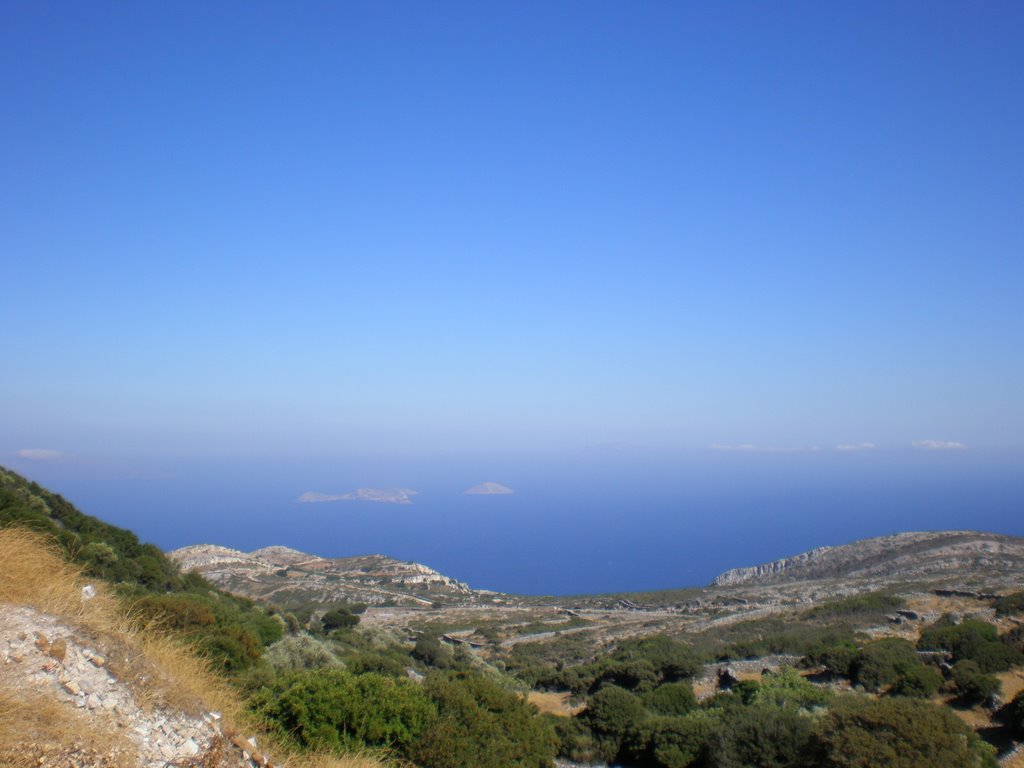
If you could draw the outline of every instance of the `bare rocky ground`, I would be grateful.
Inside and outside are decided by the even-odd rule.
[[[19,692],[24,707],[35,694],[58,704],[55,716],[77,723],[82,737],[81,744],[71,740],[55,746],[26,733],[23,757],[42,768],[106,768],[110,766],[140,768],[268,768],[271,764],[252,743],[224,729],[216,712],[191,712],[146,701],[145,695],[131,681],[118,677],[112,670],[113,657],[124,650],[106,646],[53,617],[29,608],[0,605],[0,685]],[[89,743],[97,732],[112,735],[111,744],[99,754]]]
[[[916,637],[919,626],[950,612],[992,621],[995,615],[985,599],[993,588],[1002,593],[1024,590],[1024,572],[994,576],[983,591],[972,581],[944,576],[924,582],[905,583],[897,579],[827,579],[769,586],[712,587],[692,591],[686,600],[662,602],[656,600],[641,602],[615,597],[568,599],[560,605],[547,598],[531,605],[526,597],[516,605],[370,606],[362,617],[364,626],[381,628],[411,637],[425,630],[440,635],[452,645],[467,645],[484,654],[524,643],[546,642],[558,637],[579,635],[599,648],[622,639],[660,633],[682,638],[696,636],[744,622],[773,617],[795,617],[817,605],[845,597],[886,590],[902,595],[918,618],[914,621],[896,616],[878,625],[863,628],[869,635]]]
[[[514,625],[549,620],[553,631],[586,631],[586,627],[557,627],[558,617],[575,616],[605,628],[610,637],[654,631],[697,632],[741,621],[807,607],[836,598],[897,587],[903,592],[944,590],[970,597],[1021,588],[1024,583],[1024,538],[967,531],[905,533],[823,548],[770,563],[726,572],[708,586],[658,592],[560,597],[532,597],[477,590],[427,567],[377,555],[343,558],[323,558],[282,547],[270,547],[247,553],[208,544],[186,547],[169,554],[185,570],[195,569],[224,590],[283,607],[308,602],[324,604],[362,602],[371,606],[367,619],[390,627],[431,620],[441,624],[475,621]],[[536,641],[535,632],[521,633],[514,631],[505,639],[511,643]]]

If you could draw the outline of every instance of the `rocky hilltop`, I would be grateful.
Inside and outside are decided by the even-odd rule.
[[[909,532],[857,541],[846,545],[820,547],[798,555],[755,566],[728,570],[714,579],[711,586],[770,585],[802,581],[830,579],[890,578],[913,579],[949,575],[966,575],[980,571],[1019,576],[1024,570],[1024,538],[971,531],[945,531],[941,532]]]
[[[281,546],[268,546],[248,553],[215,545],[204,544],[185,547],[169,553],[184,571],[197,571],[222,589],[256,599],[265,599],[280,604],[353,602],[400,605],[431,605],[438,601],[462,603],[475,600],[489,593],[472,590],[465,584],[421,564],[401,561],[381,555],[340,558],[324,558]]]

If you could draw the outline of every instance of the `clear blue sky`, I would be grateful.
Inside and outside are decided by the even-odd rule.
[[[267,456],[568,450],[606,443],[708,450],[710,445],[788,448],[863,443],[884,447],[934,440],[981,448],[1024,444],[1024,5],[1018,2],[540,2],[518,3],[7,2],[0,6],[0,454],[39,448],[68,455]]]

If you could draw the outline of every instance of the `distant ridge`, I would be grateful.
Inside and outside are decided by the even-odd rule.
[[[968,573],[982,569],[1020,574],[1024,569],[1024,538],[973,531],[942,531],[938,532],[909,532],[861,540],[846,545],[820,547],[794,556],[750,567],[732,569],[721,574],[713,580],[712,586],[763,585],[820,579],[886,577],[910,578],[957,573]]]

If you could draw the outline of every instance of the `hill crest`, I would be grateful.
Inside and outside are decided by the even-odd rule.
[[[168,554],[185,571],[196,571],[223,589],[256,598],[263,598],[283,604],[295,602],[358,602],[370,604],[397,604],[430,605],[439,599],[462,601],[487,593],[472,590],[465,584],[420,563],[402,561],[379,554],[338,558],[327,558],[276,545],[245,552],[217,545],[202,544],[183,547]]]
[[[793,556],[753,566],[727,570],[713,580],[712,586],[765,585],[824,579],[851,578],[912,578],[974,571],[980,569],[1019,573],[1024,567],[1024,538],[976,531],[938,531],[934,532],[907,532],[860,540],[843,545],[819,547]]]

